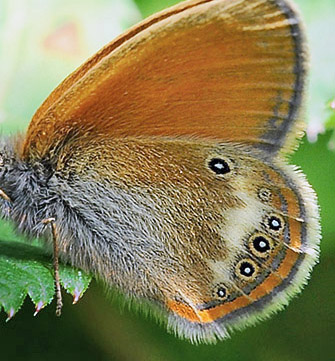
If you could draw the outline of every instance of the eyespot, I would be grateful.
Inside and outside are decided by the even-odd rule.
[[[255,233],[249,240],[249,247],[252,253],[257,256],[263,258],[267,257],[273,247],[273,244],[272,239],[267,236],[263,234]]]
[[[228,292],[226,286],[222,284],[218,284],[215,288],[213,292],[214,299],[215,298],[223,300],[226,300],[228,296]]]
[[[219,175],[223,175],[229,173],[231,170],[229,165],[227,161],[223,159],[219,158],[214,158],[210,160],[208,164],[209,168],[214,172]]]
[[[281,216],[277,215],[270,215],[267,219],[265,224],[267,228],[268,228],[273,231],[276,232],[280,231],[284,226],[284,220]]]
[[[266,188],[260,188],[258,192],[258,197],[261,201],[265,202],[269,202],[271,200],[272,194],[270,190]]]
[[[257,274],[258,270],[258,268],[255,262],[249,259],[244,259],[239,262],[236,266],[235,273],[241,278],[249,281],[255,278]]]

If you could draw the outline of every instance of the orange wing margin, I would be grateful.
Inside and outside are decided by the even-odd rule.
[[[22,151],[23,158],[29,160],[35,157],[46,157],[70,135],[88,132],[108,134],[112,137],[135,136],[193,136],[221,141],[232,141],[250,144],[263,150],[269,157],[277,154],[280,149],[288,150],[296,136],[299,128],[297,117],[301,101],[305,73],[304,64],[303,38],[297,16],[288,3],[282,0],[212,0],[206,1],[188,1],[158,14],[141,23],[105,47],[65,80],[47,99],[38,110],[31,121]]]

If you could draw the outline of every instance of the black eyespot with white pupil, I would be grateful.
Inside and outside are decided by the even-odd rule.
[[[220,288],[219,286],[216,293],[219,298],[225,298],[227,294],[227,292],[225,288],[220,286]]]
[[[228,164],[225,160],[218,158],[214,158],[210,160],[209,164],[209,168],[214,172],[219,175],[222,175],[230,172],[230,168]]]
[[[215,286],[213,290],[213,296],[215,299],[226,300],[228,297],[229,293],[226,287],[223,283],[220,283]]]
[[[245,261],[241,263],[239,267],[240,274],[246,277],[252,277],[255,272],[255,267],[250,263],[251,262]]]
[[[254,238],[253,242],[253,246],[256,251],[260,253],[265,253],[271,249],[270,244],[268,240],[264,237],[262,236],[258,236]]]
[[[282,222],[278,217],[272,216],[269,219],[268,224],[271,230],[277,231],[281,229],[282,227]]]
[[[254,280],[258,273],[258,267],[256,263],[252,260],[250,259],[243,259],[239,261],[235,267],[235,275],[236,275],[241,279],[249,282],[250,281]]]

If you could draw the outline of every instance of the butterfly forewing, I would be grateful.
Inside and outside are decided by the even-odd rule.
[[[212,139],[247,143],[263,149],[270,155],[276,154],[283,145],[287,149],[297,135],[297,111],[300,104],[304,76],[304,58],[302,37],[296,14],[286,2],[257,0],[224,0],[220,1],[191,2],[156,16],[136,27],[109,45],[91,59],[60,85],[37,112],[30,125],[23,150],[24,157],[30,158],[36,155],[47,158],[66,137],[83,134],[87,131],[108,134],[112,137],[125,136],[195,136]]]

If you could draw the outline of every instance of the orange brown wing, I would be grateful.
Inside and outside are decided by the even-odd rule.
[[[188,1],[152,17],[136,26],[104,48],[65,80],[48,98],[34,116],[29,127],[22,151],[23,157],[28,160],[37,157],[46,158],[70,137],[87,131],[108,134],[112,137],[135,136],[191,136],[250,144],[263,150],[270,158],[281,150],[288,151],[297,135],[299,127],[297,116],[301,101],[304,78],[304,57],[302,36],[296,13],[292,9],[288,2],[281,0],[227,0],[213,1]]]

